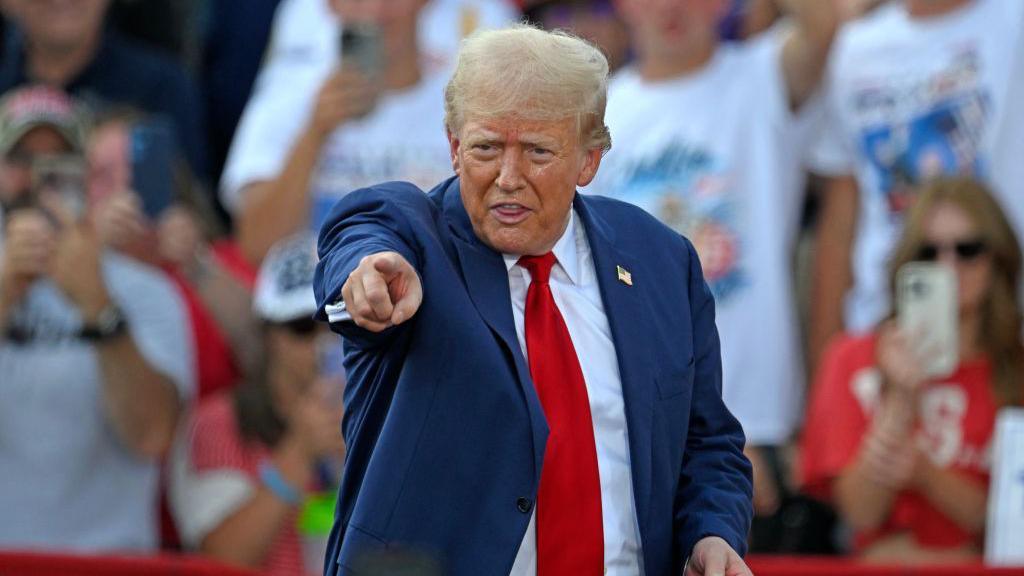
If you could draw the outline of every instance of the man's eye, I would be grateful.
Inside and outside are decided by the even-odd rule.
[[[472,149],[483,152],[488,152],[493,150],[494,146],[490,144],[475,144]]]
[[[532,150],[534,154],[545,156],[553,155],[553,151],[545,148],[539,147],[534,147]]]

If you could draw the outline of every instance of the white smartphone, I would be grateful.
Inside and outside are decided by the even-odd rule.
[[[897,313],[899,327],[912,337],[915,350],[925,363],[925,371],[931,377],[944,377],[952,374],[958,363],[958,310],[957,281],[953,270],[941,264],[924,262],[911,262],[901,267],[897,274]]]

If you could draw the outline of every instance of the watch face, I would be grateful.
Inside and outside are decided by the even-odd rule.
[[[83,339],[93,341],[97,341],[111,338],[118,335],[124,331],[126,327],[126,322],[122,312],[115,305],[111,305],[100,312],[95,323],[91,325],[87,324],[82,327],[80,334]]]

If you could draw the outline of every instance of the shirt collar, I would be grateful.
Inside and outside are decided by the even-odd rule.
[[[579,256],[577,252],[576,229],[576,219],[575,210],[570,210],[568,223],[565,230],[552,249],[558,263],[565,272],[572,284],[579,284],[581,277],[579,266]],[[502,254],[506,267],[510,271],[516,265],[520,257],[520,255]]]

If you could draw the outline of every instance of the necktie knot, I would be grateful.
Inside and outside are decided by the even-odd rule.
[[[548,252],[539,256],[523,256],[519,259],[518,264],[526,269],[530,273],[531,281],[543,284],[547,284],[549,280],[551,270],[556,260],[555,256],[552,252]]]

